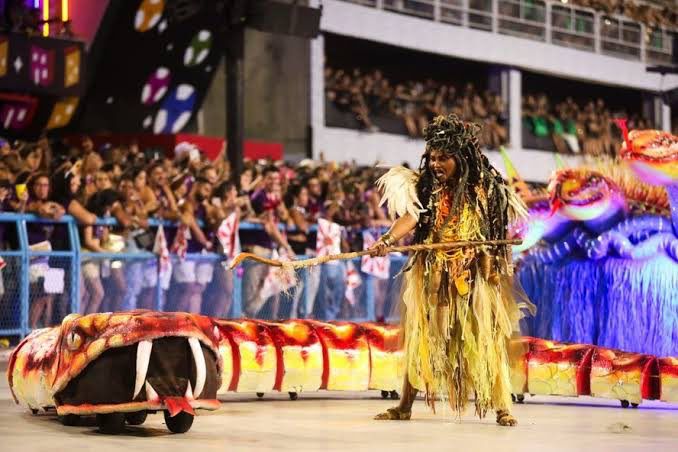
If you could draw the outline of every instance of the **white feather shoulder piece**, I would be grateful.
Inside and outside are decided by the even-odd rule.
[[[506,191],[508,191],[508,201],[509,209],[508,214],[510,223],[527,220],[529,216],[527,208],[524,202],[520,196],[511,188]]]
[[[391,217],[401,217],[408,213],[417,220],[419,219],[419,214],[425,211],[418,198],[416,187],[419,177],[419,173],[401,166],[392,168],[385,174],[377,180],[377,185],[382,195],[380,205],[386,204]]]

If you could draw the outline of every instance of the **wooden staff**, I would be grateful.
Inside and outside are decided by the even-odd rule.
[[[372,254],[374,250],[368,250],[330,255],[307,259],[292,261],[283,261],[270,259],[259,256],[252,253],[241,253],[234,259],[230,265],[230,269],[234,269],[244,261],[248,259],[271,266],[293,268],[293,269],[304,268],[321,264],[336,260],[345,260]],[[519,245],[523,243],[521,240],[513,239],[515,240],[464,241],[444,242],[432,244],[420,244],[404,246],[395,246],[386,248],[386,253],[400,252],[425,251],[443,249],[447,250],[452,249],[469,247]]]

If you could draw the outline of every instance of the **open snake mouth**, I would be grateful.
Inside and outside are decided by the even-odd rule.
[[[127,346],[108,349],[91,362],[60,391],[55,396],[59,414],[77,414],[167,408],[174,411],[190,411],[194,408],[213,408],[210,404],[217,404],[216,393],[219,386],[217,359],[213,351],[194,337],[163,337],[152,341],[146,340]]]
[[[648,130],[634,131],[629,132],[629,137],[633,147],[629,150],[625,143],[622,148],[622,157],[626,159],[644,161],[650,163],[668,163],[678,161],[678,137],[666,132]]]
[[[589,178],[582,184],[572,180],[566,180],[560,185],[558,193],[560,199],[564,204],[575,207],[586,207],[597,203],[606,198],[609,190],[604,181],[600,178],[594,176]]]

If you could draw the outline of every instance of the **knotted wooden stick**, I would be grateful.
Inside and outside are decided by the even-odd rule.
[[[234,258],[229,268],[233,269],[247,259],[271,266],[295,269],[304,268],[321,264],[336,260],[346,260],[371,254],[374,250],[368,250],[330,255],[293,261],[283,261],[270,259],[259,256],[252,253],[241,253]],[[387,253],[400,252],[425,251],[443,249],[447,250],[452,249],[469,247],[492,246],[520,245],[523,241],[515,239],[514,240],[464,241],[445,242],[430,244],[420,244],[404,246],[395,246],[386,248]]]

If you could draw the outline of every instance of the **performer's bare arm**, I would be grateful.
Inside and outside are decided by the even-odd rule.
[[[383,256],[387,254],[386,248],[392,246],[416,227],[418,220],[408,213],[397,219],[391,226],[388,232],[377,241],[370,249],[374,250],[373,255],[379,256]]]

